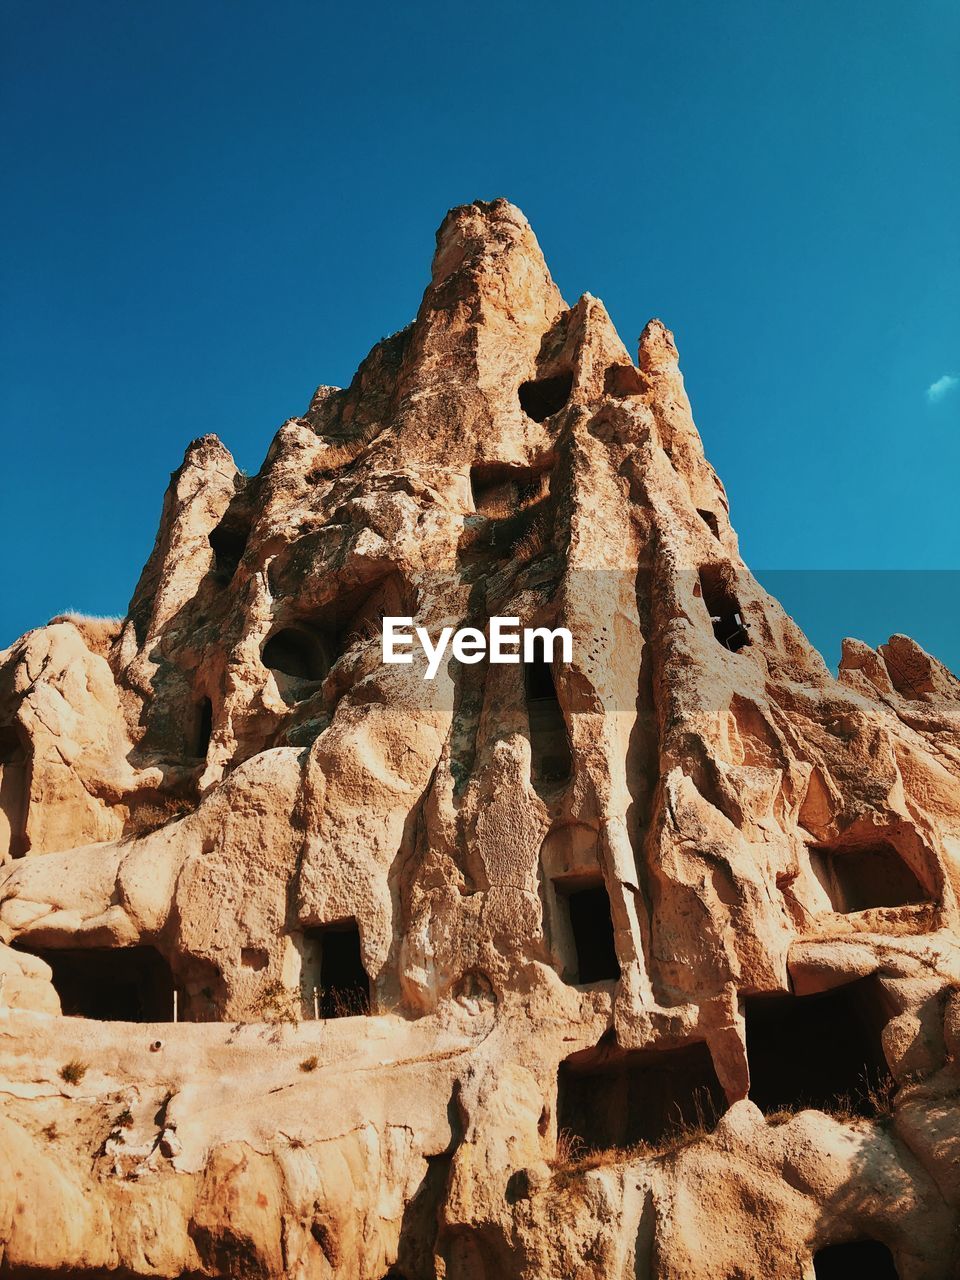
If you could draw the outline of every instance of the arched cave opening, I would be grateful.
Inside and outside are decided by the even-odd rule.
[[[852,913],[872,908],[895,907],[932,901],[931,896],[891,842],[881,840],[867,844],[851,846],[835,845],[810,846],[810,861],[814,873],[830,900],[833,910],[839,913]]]
[[[525,691],[532,755],[532,779],[535,785],[551,788],[569,781],[572,763],[571,754],[565,719],[557,696],[551,661],[546,659],[545,642],[541,636],[534,637],[534,660],[524,664]]]
[[[581,877],[557,878],[553,883],[559,901],[565,909],[576,956],[576,972],[572,979],[576,983],[583,984],[620,978],[621,972],[617,956],[609,895],[601,877]]]
[[[327,645],[320,635],[303,625],[282,628],[268,638],[262,649],[262,660],[265,666],[288,677],[303,681],[318,682],[323,680],[332,665]]]
[[[572,389],[573,381],[572,371],[566,371],[550,377],[526,381],[519,386],[518,393],[520,405],[526,415],[535,421],[540,422],[558,412],[566,405]]]
[[[814,1255],[814,1272],[817,1280],[898,1280],[898,1273],[893,1256],[887,1246],[875,1240],[865,1240],[826,1246]]]
[[[144,1023],[173,1021],[174,983],[169,965],[154,947],[147,945],[112,948],[41,948],[16,945],[45,961],[53,970],[53,984],[59,996],[63,1015],[95,1020]]]
[[[724,566],[716,565],[702,566],[699,572],[699,584],[702,597],[710,618],[716,640],[731,652],[737,652],[749,644],[748,624],[744,621],[737,598],[728,579],[728,574]]]
[[[314,988],[317,992],[320,1015],[323,1019],[364,1015],[370,1013],[370,980],[363,963],[359,928],[355,919],[350,918],[304,931],[301,989],[305,1003],[312,1012]]]
[[[557,1127],[590,1150],[626,1148],[641,1142],[659,1146],[690,1129],[712,1129],[726,1108],[726,1100],[715,1071],[709,1050],[704,1041],[674,1049],[625,1051],[606,1038],[593,1048],[576,1053],[561,1063],[558,1072]]]
[[[745,998],[746,1044],[750,1078],[749,1098],[766,1113],[807,1106],[829,1112],[840,1109],[869,1117],[876,1112],[869,1092],[889,1087],[890,1075],[880,1039],[887,1017],[883,994],[874,975],[819,993],[804,996],[782,995],[759,995]]]

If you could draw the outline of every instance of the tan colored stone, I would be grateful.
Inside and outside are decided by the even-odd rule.
[[[216,436],[192,442],[167,491],[156,543],[123,621],[63,616],[0,655],[0,1270],[14,1274],[211,1275],[353,1280],[620,1280],[811,1277],[816,1248],[868,1236],[890,1246],[903,1280],[945,1280],[957,1274],[959,1097],[960,682],[911,640],[897,635],[877,650],[846,640],[838,679],[741,560],[724,489],[702,453],[670,330],[651,320],[633,362],[596,297],[563,303],[523,214],[501,200],[451,210],[438,232],[433,272],[414,323],[376,345],[347,389],[320,386],[303,416],[282,424],[256,477],[243,477]],[[432,634],[498,615],[572,630],[575,656],[536,697],[520,666],[442,664],[436,680],[380,660],[380,618],[411,615]],[[756,1105],[768,1074],[753,1039],[767,1009],[807,1016],[849,997],[853,1013],[824,1025],[775,1069],[794,1080],[799,1056],[822,1107]],[[371,991],[370,1013],[313,1020],[313,988],[323,984],[317,929],[353,923]],[[869,1116],[840,1079],[847,1031],[881,1046],[893,1077]],[[75,1002],[115,1013],[151,964],[138,998],[149,1022],[61,1016]],[[583,889],[606,890],[583,931],[573,917]],[[723,1115],[692,1113],[701,1086]]]

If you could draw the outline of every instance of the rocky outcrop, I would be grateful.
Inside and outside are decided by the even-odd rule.
[[[499,200],[452,210],[439,229],[432,276],[414,324],[376,345],[347,389],[319,387],[305,415],[282,425],[257,476],[245,478],[213,435],[194,442],[171,480],[154,549],[123,621],[59,618],[0,653],[0,1274],[453,1279],[770,1277],[856,1274],[858,1246],[908,1280],[960,1275],[960,994],[960,683],[903,635],[876,651],[847,640],[838,679],[741,561],[723,487],[702,454],[670,331],[651,320],[634,364],[595,297],[565,306],[522,214]],[[422,662],[383,664],[382,617],[405,615],[432,634],[502,616],[572,632],[572,662],[444,663],[430,682]]]

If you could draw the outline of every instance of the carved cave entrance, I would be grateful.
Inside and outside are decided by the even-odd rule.
[[[564,909],[569,926],[576,958],[576,973],[570,978],[573,982],[583,984],[620,978],[621,972],[617,957],[609,896],[601,876],[559,878],[553,881],[558,901]]]
[[[886,1019],[883,995],[875,978],[869,976],[822,993],[803,996],[761,995],[745,999],[746,1043],[750,1077],[750,1099],[766,1113],[805,1105],[830,1112],[839,1105],[868,1117],[874,1113],[867,1091],[888,1084],[890,1077],[880,1038]]]
[[[543,637],[535,637],[534,661],[524,664],[525,688],[532,757],[532,776],[535,785],[551,788],[562,784],[569,780],[571,769],[571,755],[565,720],[556,692],[551,662],[546,659]]]
[[[561,1063],[558,1073],[557,1129],[581,1140],[588,1149],[627,1148],[639,1142],[659,1145],[687,1127],[702,1124],[711,1130],[726,1107],[725,1096],[716,1075],[709,1049],[704,1042],[673,1049],[626,1051],[605,1038],[594,1048],[578,1052]]]
[[[810,851],[811,868],[828,897],[835,912],[851,913],[873,908],[895,907],[932,901],[931,896],[894,846],[885,840],[867,845],[848,847],[811,846]]]
[[[305,930],[301,984],[302,997],[311,1013],[313,1009],[313,991],[317,991],[319,1012],[321,1019],[362,1015],[370,1013],[370,980],[363,963],[359,927],[353,918]]]
[[[814,1255],[814,1270],[817,1280],[898,1280],[898,1274],[892,1254],[886,1246],[876,1241],[859,1241],[825,1247]]]
[[[145,1023],[173,1021],[174,984],[169,965],[153,946],[139,945],[119,948],[20,948],[44,960],[53,970],[53,984],[60,999],[63,1014],[96,1020]]]

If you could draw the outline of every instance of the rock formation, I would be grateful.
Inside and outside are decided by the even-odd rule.
[[[256,477],[246,478],[214,435],[192,442],[168,489],[155,546],[122,621],[58,617],[0,655],[0,1276],[289,1277],[298,1280],[699,1280],[862,1275],[941,1280],[960,1275],[960,940],[960,682],[903,635],[878,650],[847,640],[838,679],[741,561],[723,487],[702,454],[669,330],[651,320],[634,365],[597,298],[563,303],[524,216],[502,200],[452,210],[439,230],[431,280],[414,323],[373,347],[347,390],[320,386],[304,415],[281,426]],[[572,631],[573,662],[444,664],[437,678],[381,661],[383,616],[409,616],[432,632],[501,616]]]

